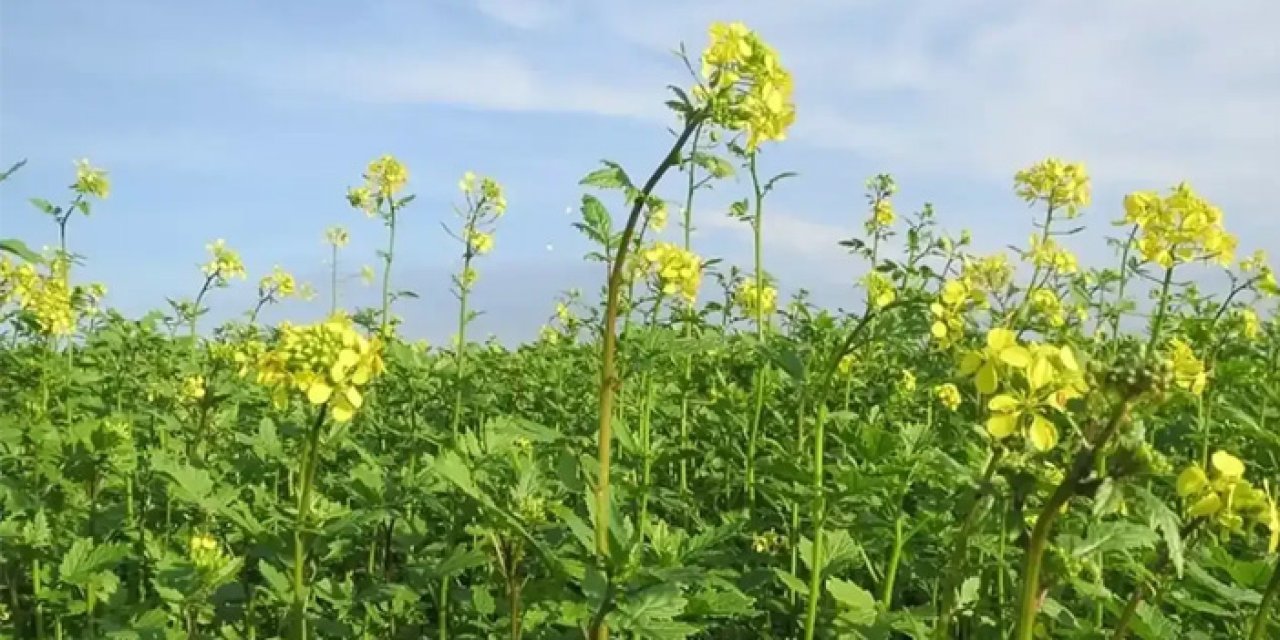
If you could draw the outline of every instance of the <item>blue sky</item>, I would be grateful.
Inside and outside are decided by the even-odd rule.
[[[407,163],[418,199],[404,215],[395,280],[423,297],[402,304],[408,333],[438,341],[450,335],[453,315],[447,280],[459,253],[438,224],[452,221],[457,179],[468,168],[504,182],[511,206],[498,231],[497,250],[482,261],[476,303],[487,312],[474,331],[516,339],[532,336],[563,288],[597,289],[599,268],[581,260],[587,247],[570,226],[581,192],[576,180],[607,157],[645,175],[668,141],[665,85],[688,83],[671,51],[682,42],[699,52],[710,21],[742,19],[773,43],[796,76],[798,117],[790,140],[766,150],[766,171],[796,170],[802,175],[780,187],[767,210],[767,266],[787,289],[806,286],[826,305],[854,305],[852,281],[862,268],[833,243],[856,233],[865,214],[862,184],[873,173],[891,172],[900,184],[899,210],[914,210],[928,200],[951,228],[970,227],[984,249],[1026,241],[1030,213],[1011,194],[1012,172],[1049,154],[1086,162],[1095,178],[1095,204],[1086,214],[1096,231],[1071,245],[1089,261],[1107,258],[1100,241],[1126,190],[1167,187],[1184,178],[1224,208],[1245,249],[1280,251],[1280,231],[1272,188],[1280,136],[1280,47],[1270,30],[1280,22],[1280,6],[1268,0],[1217,2],[793,0],[697,1],[505,0],[352,2],[5,2],[0,5],[0,165],[26,158],[30,164],[0,188],[0,234],[25,238],[33,246],[54,243],[54,228],[25,203],[28,197],[60,198],[81,156],[109,170],[114,190],[90,218],[73,221],[71,245],[90,260],[78,275],[108,283],[111,303],[133,314],[163,306],[165,296],[194,296],[206,242],[223,237],[244,256],[252,277],[212,299],[216,316],[227,317],[252,305],[254,280],[277,263],[325,289],[324,227],[345,224],[354,240],[344,253],[347,300],[366,304],[376,297],[353,274],[372,262],[384,230],[347,207],[343,195],[372,157],[391,152]],[[704,197],[697,211],[698,251],[746,265],[750,235],[722,212],[747,186],[728,183]],[[318,316],[325,306],[320,302],[274,309],[269,318]],[[672,180],[661,191],[674,198],[680,187]]]

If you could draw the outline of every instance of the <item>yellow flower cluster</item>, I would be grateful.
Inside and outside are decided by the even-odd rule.
[[[1257,274],[1254,278],[1259,292],[1270,296],[1280,295],[1280,286],[1274,272],[1268,263],[1265,251],[1259,250],[1240,262],[1240,270],[1247,274]]]
[[[215,568],[222,564],[225,558],[222,550],[216,539],[208,534],[199,533],[192,535],[189,541],[189,556],[193,564],[198,568],[207,570]]]
[[[887,275],[878,271],[871,271],[864,276],[863,283],[867,289],[871,305],[877,309],[885,307],[896,300],[897,293],[892,281]]]
[[[696,87],[693,95],[711,105],[711,120],[720,125],[747,133],[746,150],[753,151],[764,141],[785,139],[786,131],[795,119],[795,107],[792,99],[793,85],[791,74],[781,66],[777,52],[741,22],[728,23],[718,22],[711,25],[709,31],[710,42],[702,55],[702,74],[708,85]]]
[[[488,233],[474,229],[470,229],[467,234],[467,243],[473,255],[483,255],[492,250],[494,243],[494,237],[492,233]]]
[[[366,186],[377,195],[386,198],[391,198],[403,189],[409,177],[407,168],[392,155],[384,155],[369,164],[365,174]]]
[[[1077,217],[1080,208],[1088,206],[1091,200],[1090,180],[1083,163],[1068,163],[1056,158],[1049,158],[1027,169],[1017,172],[1015,176],[1015,193],[1027,203],[1042,202],[1055,211],[1063,210],[1068,218]]]
[[[333,226],[326,229],[325,236],[326,242],[335,248],[341,248],[346,246],[349,242],[349,235],[347,230],[340,226]]]
[[[748,277],[739,283],[734,296],[735,301],[743,310],[746,315],[753,318],[759,315],[768,316],[776,309],[777,289],[767,284],[757,283],[756,278]]]
[[[1077,257],[1051,237],[1045,239],[1039,234],[1033,234],[1030,239],[1030,249],[1028,255],[1035,266],[1044,269],[1051,270],[1057,273],[1070,275],[1078,272],[1079,266]]]
[[[349,317],[336,315],[325,321],[308,326],[281,325],[277,343],[260,355],[254,366],[258,382],[271,389],[273,402],[279,409],[287,405],[291,391],[299,391],[311,405],[327,405],[334,421],[347,423],[362,405],[363,399],[360,389],[383,371],[380,340],[369,339],[357,332]]]
[[[665,201],[658,199],[653,199],[649,202],[648,215],[647,219],[649,228],[656,232],[660,232],[664,230],[668,221],[668,210]]]
[[[962,278],[945,281],[941,289],[938,300],[930,304],[930,311],[934,320],[930,328],[931,336],[944,348],[950,347],[964,335],[964,312],[972,304],[985,304],[985,297],[982,292],[971,286],[969,278]]]
[[[896,216],[891,199],[883,198],[878,200],[873,204],[871,215],[866,222],[864,226],[870,235],[888,228],[895,222]]]
[[[1188,467],[1177,477],[1176,486],[1178,494],[1189,502],[1187,513],[1190,518],[1206,518],[1230,532],[1241,533],[1248,520],[1266,526],[1271,533],[1267,552],[1274,553],[1280,545],[1280,511],[1265,482],[1263,491],[1255,488],[1244,478],[1245,466],[1243,462],[1229,453],[1219,450],[1211,456],[1209,473],[1196,463]]]
[[[837,373],[844,378],[849,378],[852,374],[857,362],[853,354],[845,354],[837,364]]]
[[[1060,327],[1065,324],[1067,316],[1066,310],[1058,295],[1051,289],[1037,288],[1030,295],[1030,304],[1032,309],[1043,318],[1052,327]]]
[[[1251,308],[1244,308],[1239,310],[1238,314],[1241,325],[1241,331],[1244,336],[1251,340],[1255,340],[1261,335],[1261,324],[1260,319],[1256,311]]]
[[[75,329],[74,293],[69,284],[68,268],[69,264],[65,256],[58,256],[50,264],[50,273],[44,275],[31,263],[14,264],[6,258],[0,258],[0,305],[13,300],[20,309],[32,315],[39,330],[46,335],[57,336],[70,335]]]
[[[361,186],[348,189],[347,198],[350,205],[363,211],[365,215],[371,218],[377,215],[383,202],[392,201],[395,195],[401,191],[407,183],[409,176],[407,168],[392,155],[384,155],[369,163],[363,176],[365,183]]]
[[[1003,291],[1012,283],[1014,270],[1005,254],[1000,253],[975,259],[964,257],[961,277],[975,293],[979,297],[975,299],[979,306],[986,306],[986,294]]]
[[[243,279],[247,277],[246,270],[238,253],[226,246],[225,240],[219,239],[213,243],[205,246],[211,256],[211,260],[202,266],[202,272],[216,284],[222,285],[232,278],[236,277]]]
[[[180,385],[178,394],[180,401],[184,404],[194,405],[203,400],[206,394],[206,385],[204,377],[199,375],[193,375],[183,379]]]
[[[774,530],[770,529],[762,533],[757,533],[753,534],[752,547],[755,552],[760,553],[775,553],[785,547],[787,541],[784,535]]]
[[[1174,381],[1177,386],[1197,395],[1202,393],[1207,383],[1207,375],[1203,361],[1196,356],[1191,346],[1180,338],[1175,338],[1170,342],[1168,358],[1173,367]]]
[[[501,217],[506,211],[507,203],[502,186],[494,178],[478,176],[470,171],[466,171],[459,183],[459,188],[467,197],[469,202],[474,203],[476,210],[485,210],[493,213],[494,217]]]
[[[678,294],[691,303],[696,299],[701,280],[701,262],[698,256],[671,243],[659,242],[640,253],[647,271],[655,277],[659,287],[665,295],[674,295]]]
[[[951,383],[946,383],[936,387],[934,391],[939,402],[950,411],[954,411],[958,409],[961,403],[962,399],[960,392],[956,385]]]
[[[1087,389],[1081,369],[1070,346],[1057,347],[1043,344],[1019,345],[1015,333],[1002,327],[988,331],[985,349],[967,354],[961,361],[960,370],[963,375],[974,375],[976,388],[983,394],[995,394],[988,403],[991,414],[987,422],[987,430],[994,438],[1003,439],[1024,430],[1033,447],[1040,451],[1047,451],[1057,444],[1058,438],[1057,428],[1049,417],[1054,411],[1061,412],[1072,398],[1080,397]]]
[[[110,190],[110,184],[105,172],[101,169],[92,167],[86,158],[75,162],[76,168],[76,181],[71,187],[81,194],[93,196],[100,199],[104,199],[108,197]]]
[[[1173,188],[1168,196],[1162,198],[1157,192],[1137,192],[1127,195],[1124,200],[1125,222],[1139,226],[1140,232],[1137,245],[1145,260],[1170,268],[1177,264],[1201,259],[1214,261],[1224,266],[1231,265],[1238,240],[1223,228],[1223,215],[1221,210],[1196,194],[1189,184],[1184,182]]]
[[[904,369],[900,373],[898,384],[898,389],[905,393],[913,392],[917,387],[917,379],[913,372]]]
[[[295,279],[293,275],[276,265],[271,273],[261,279],[259,283],[259,296],[263,298],[288,298],[299,294],[299,290]]]

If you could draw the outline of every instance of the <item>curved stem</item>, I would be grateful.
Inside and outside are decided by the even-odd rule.
[[[1280,591],[1280,561],[1278,561],[1273,569],[1270,580],[1252,622],[1248,640],[1262,640],[1269,622],[1270,612]]]
[[[1066,476],[1059,484],[1038,515],[1026,551],[1022,574],[1023,579],[1015,637],[1019,640],[1032,640],[1040,602],[1040,575],[1044,554],[1047,548],[1053,525],[1070,499],[1075,496],[1081,482],[1093,469],[1098,453],[1117,432],[1127,416],[1131,400],[1127,398],[1117,405],[1103,431],[1096,441],[1088,444],[1076,456]]]
[[[595,532],[595,545],[598,556],[603,559],[609,556],[610,499],[609,494],[611,466],[612,419],[615,394],[621,385],[616,368],[617,332],[617,319],[626,259],[641,211],[651,193],[663,176],[678,160],[678,154],[703,118],[702,112],[690,115],[682,132],[666,155],[645,183],[634,202],[625,226],[609,273],[603,327],[598,403],[598,470],[595,491],[596,513]],[[598,640],[606,640],[609,636],[608,628],[601,616],[592,626],[592,636]]]

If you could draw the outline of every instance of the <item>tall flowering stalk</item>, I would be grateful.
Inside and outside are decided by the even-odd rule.
[[[462,269],[453,278],[454,292],[459,302],[455,350],[456,386],[451,423],[452,432],[455,437],[459,434],[463,407],[466,349],[466,328],[475,315],[468,308],[469,296],[479,275],[472,265],[475,259],[490,252],[494,244],[494,227],[505,212],[507,204],[502,187],[496,180],[488,177],[479,177],[468,170],[458,184],[465,200],[465,207],[456,211],[463,221],[460,234],[454,236],[463,246]]]
[[[325,240],[330,248],[330,315],[336,313],[338,308],[338,259],[339,251],[347,245],[350,239],[348,231],[340,226],[332,226],[325,231]]]
[[[194,344],[197,334],[197,320],[206,310],[202,308],[203,299],[211,290],[228,287],[232,278],[246,279],[247,273],[239,254],[227,246],[225,240],[219,239],[205,247],[210,254],[210,260],[201,267],[205,278],[193,304],[185,310],[189,324],[190,336]]]
[[[398,213],[414,199],[413,195],[396,197],[406,186],[409,176],[407,168],[391,155],[384,155],[371,162],[363,175],[365,182],[362,186],[350,188],[347,195],[348,202],[371,218],[380,218],[388,229],[388,238],[386,248],[378,253],[383,260],[382,287],[379,335],[387,337],[390,326],[391,284],[391,269],[393,265]]]
[[[358,333],[349,318],[339,315],[317,324],[304,326],[281,325],[276,343],[242,368],[242,374],[253,374],[257,382],[268,389],[273,405],[278,409],[285,409],[296,395],[300,395],[308,405],[316,407],[313,421],[306,433],[298,472],[299,482],[293,534],[293,600],[290,611],[294,639],[307,639],[308,620],[306,610],[310,595],[310,584],[306,575],[307,549],[305,533],[309,525],[313,488],[320,460],[321,432],[327,421],[349,423],[364,403],[362,388],[383,372],[380,338],[369,339]]]

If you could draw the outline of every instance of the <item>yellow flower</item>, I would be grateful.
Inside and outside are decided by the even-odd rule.
[[[1056,158],[1050,158],[1017,173],[1015,177],[1015,190],[1018,196],[1028,203],[1043,202],[1053,209],[1064,210],[1068,218],[1076,217],[1080,208],[1089,205],[1091,198],[1089,177],[1083,164],[1079,163],[1068,163]]]
[[[247,275],[245,268],[238,253],[226,246],[225,240],[219,239],[213,243],[205,246],[211,256],[211,260],[202,266],[202,271],[216,286],[223,286],[232,278],[246,279]]]
[[[106,176],[106,172],[101,169],[92,167],[86,158],[75,162],[76,168],[76,180],[72,188],[79,193],[103,199],[108,197],[110,190],[110,182]]]
[[[377,195],[384,198],[390,198],[402,190],[408,180],[408,171],[406,167],[391,155],[384,155],[369,164],[365,176],[367,186]]]
[[[1254,280],[1258,292],[1268,296],[1280,295],[1280,289],[1274,272],[1268,263],[1265,251],[1257,250],[1249,257],[1241,261],[1240,266],[1241,271],[1247,274],[1257,273]]]
[[[1250,308],[1244,308],[1239,310],[1239,314],[1242,326],[1242,332],[1245,337],[1252,340],[1258,338],[1261,333],[1261,324],[1257,312]]]
[[[850,377],[857,362],[853,354],[845,354],[840,360],[837,365],[837,371],[841,376],[846,378]]]
[[[651,202],[648,211],[648,224],[651,229],[656,232],[661,232],[666,226],[668,219],[668,210],[665,202],[659,199]]]
[[[879,309],[893,303],[897,296],[893,283],[889,277],[880,271],[871,271],[864,276],[863,281],[867,289],[870,301],[873,307]]]
[[[256,363],[257,380],[271,391],[274,404],[282,408],[288,401],[290,391],[299,392],[312,405],[326,405],[335,422],[348,422],[362,405],[363,398],[359,389],[383,371],[380,340],[367,338],[356,331],[350,318],[340,314],[318,324],[298,327],[287,323],[280,326],[277,344],[259,356]]]
[[[1226,232],[1222,222],[1223,216],[1220,209],[1195,193],[1189,184],[1184,182],[1173,188],[1168,196],[1161,198],[1156,192],[1135,192],[1125,197],[1125,222],[1136,225],[1141,231],[1137,238],[1137,248],[1145,260],[1170,269],[1177,264],[1197,260],[1210,260],[1228,267],[1233,260],[1237,242],[1234,236]]]
[[[694,254],[671,243],[659,242],[640,253],[645,270],[653,276],[660,290],[666,295],[680,295],[689,303],[695,302],[701,280],[701,260]]]
[[[15,265],[5,257],[0,257],[0,304],[13,300],[19,308],[30,315],[41,333],[52,336],[70,335],[74,330],[76,321],[75,314],[76,291],[69,284],[69,259],[64,255],[59,255],[52,260],[47,274],[41,273],[34,264],[26,263]]]
[[[975,376],[975,384],[980,393],[988,395],[994,393],[999,385],[1001,369],[1007,367],[1022,369],[1029,367],[1032,362],[1030,350],[1017,344],[1016,334],[1008,329],[994,328],[988,331],[986,338],[986,346],[983,350],[968,353],[961,361],[960,370],[961,374]]]
[[[473,255],[483,255],[489,252],[493,248],[494,242],[494,238],[492,234],[479,231],[474,229],[470,229],[467,234],[467,242]]]
[[[717,124],[747,133],[746,149],[753,152],[764,141],[785,139],[786,131],[795,120],[795,108],[792,101],[793,83],[790,73],[781,66],[776,51],[740,22],[726,23],[717,22],[711,25],[709,32],[710,40],[702,56],[702,77],[709,85],[695,87],[694,98],[705,101],[711,108],[711,120]]]
[[[767,316],[773,313],[776,308],[777,290],[769,285],[756,283],[755,278],[748,277],[741,281],[736,289],[734,299],[748,317]]]
[[[1063,247],[1053,238],[1044,238],[1040,235],[1034,233],[1030,238],[1031,248],[1028,254],[1031,258],[1033,264],[1043,269],[1049,269],[1062,274],[1075,274],[1078,270],[1078,260],[1075,255]]]
[[[1059,297],[1052,290],[1040,288],[1032,292],[1030,301],[1032,309],[1039,313],[1051,327],[1062,327],[1066,321],[1066,312]]]
[[[1199,396],[1203,391],[1207,383],[1207,375],[1202,361],[1197,357],[1189,344],[1179,338],[1174,338],[1170,344],[1170,352],[1168,357],[1173,367],[1175,385]]]
[[[186,404],[195,404],[201,401],[206,396],[205,379],[199,375],[184,377],[179,390],[179,399]]]
[[[349,241],[349,235],[346,229],[340,226],[333,226],[326,229],[325,238],[327,243],[336,248],[341,248],[346,246]]]
[[[273,268],[272,273],[262,278],[259,284],[259,297],[264,298],[289,298],[298,294],[298,288],[294,276],[277,265]]]
[[[225,557],[216,539],[209,534],[197,533],[192,536],[189,541],[189,557],[195,566],[202,569],[210,569],[219,565]]]
[[[917,386],[917,381],[914,373],[908,370],[902,370],[900,373],[900,377],[898,386],[903,391],[908,393],[914,391]]]
[[[949,410],[953,411],[957,410],[960,405],[962,400],[960,392],[956,385],[951,383],[946,383],[935,387],[935,394],[941,404]]]
[[[376,276],[375,270],[370,265],[362,265],[360,275],[362,282],[367,286],[372,285],[375,280]]]
[[[346,196],[349,203],[353,208],[357,208],[364,212],[367,217],[373,217],[377,212],[377,205],[372,192],[370,188],[366,186],[349,188]]]

